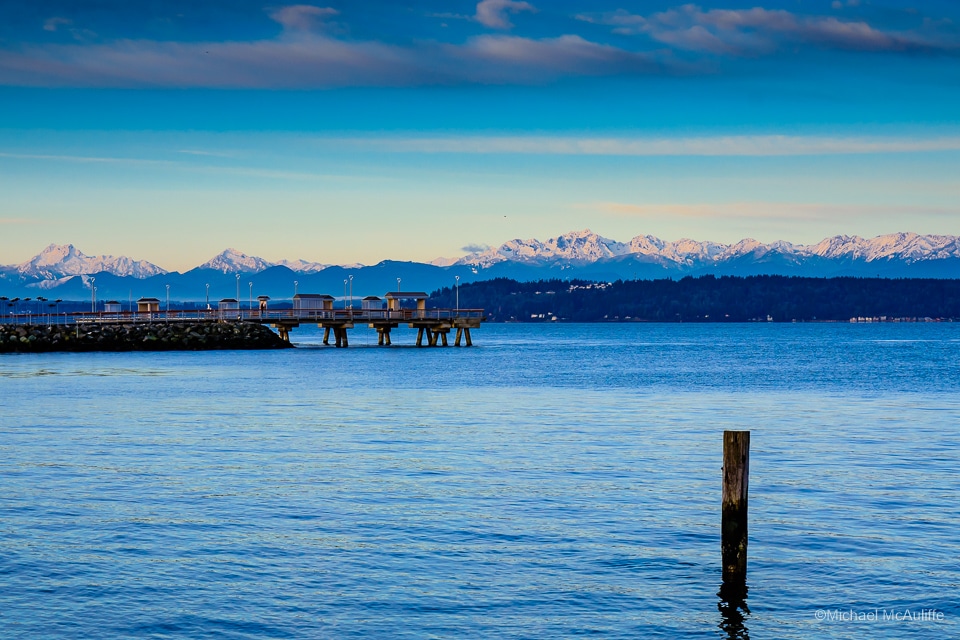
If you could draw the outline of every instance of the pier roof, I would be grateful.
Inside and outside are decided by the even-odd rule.
[[[389,292],[385,295],[387,299],[409,299],[424,300],[430,297],[426,292]]]

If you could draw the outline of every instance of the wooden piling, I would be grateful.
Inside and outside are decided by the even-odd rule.
[[[750,431],[723,431],[723,466],[721,538],[723,581],[742,581],[746,579],[748,532],[748,492]]]
[[[330,329],[330,327],[324,327],[323,342],[324,345],[329,345]]]
[[[442,331],[440,334],[443,348],[448,346],[448,338],[447,331]]]
[[[469,347],[472,346],[472,342],[471,337],[470,328],[464,328],[465,344],[465,346]]]
[[[342,346],[345,348],[349,346],[348,343],[348,332],[346,327],[341,328],[342,338]]]
[[[334,327],[335,345],[338,349],[342,347],[342,329],[338,327]]]
[[[417,335],[416,344],[417,348],[422,346],[423,337],[424,333],[424,328],[419,326]]]
[[[462,346],[461,345],[461,341],[463,333],[463,329],[462,327],[458,327],[456,333],[454,346],[458,347]]]

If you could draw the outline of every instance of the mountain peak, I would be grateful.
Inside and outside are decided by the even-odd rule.
[[[21,277],[34,277],[53,280],[76,275],[88,275],[105,272],[118,276],[130,276],[143,279],[155,275],[166,273],[166,270],[146,261],[132,259],[124,256],[116,257],[107,255],[97,256],[86,256],[72,244],[63,245],[51,244],[33,258],[15,267]]]
[[[222,272],[224,274],[232,272],[257,273],[275,265],[276,264],[256,256],[250,256],[240,251],[233,248],[227,248],[219,254],[215,256],[205,263],[198,267],[202,269],[210,269]]]

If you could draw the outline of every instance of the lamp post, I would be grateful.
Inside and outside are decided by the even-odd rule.
[[[298,294],[298,281],[295,280],[294,283],[294,296],[295,298]]]
[[[241,276],[238,272],[236,275],[236,298],[238,306],[238,310],[239,309],[239,305],[240,293],[239,295],[240,287],[240,282]]]
[[[349,275],[349,307],[352,311],[353,305],[352,283],[354,278],[354,276],[353,275]]]
[[[169,319],[169,314],[170,308],[169,310],[170,299],[169,301],[170,293],[170,285],[168,284],[164,286],[166,286],[166,313],[168,321]]]
[[[344,286],[344,290],[343,301],[344,307],[346,310],[346,304],[347,290],[348,280],[346,279],[345,278],[343,282]]]
[[[397,291],[398,293],[402,290],[400,288],[401,282],[401,278],[398,277],[397,280]]]
[[[93,298],[94,312],[96,311],[97,297],[97,292],[98,290],[95,286],[93,289]]]
[[[456,274],[455,278],[456,298],[456,314],[459,315],[459,282],[460,276]]]
[[[91,313],[95,312],[96,297],[95,294],[96,290],[94,286],[95,282],[95,278],[91,276],[90,280],[91,290]]]
[[[208,283],[205,285],[206,289],[206,296],[205,301],[206,305],[206,309],[210,310],[209,298],[209,294],[210,284]]]
[[[253,282],[251,281],[247,284],[249,284],[249,309],[252,313],[252,292]]]

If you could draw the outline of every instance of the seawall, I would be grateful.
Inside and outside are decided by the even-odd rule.
[[[165,323],[155,323],[51,325],[0,325],[0,353],[28,352],[150,351],[252,349],[275,349],[292,348],[291,344],[283,340],[267,327],[257,323],[237,322]]]

